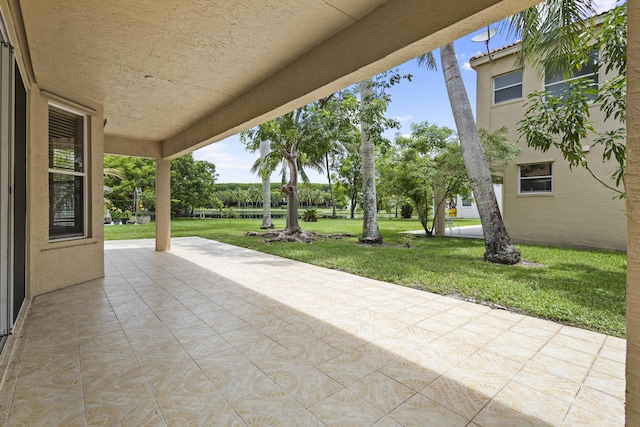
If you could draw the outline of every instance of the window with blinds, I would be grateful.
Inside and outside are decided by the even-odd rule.
[[[515,99],[522,99],[523,70],[518,70],[509,73],[494,77],[493,81],[494,87],[494,104],[500,103]]]
[[[51,106],[49,110],[49,234],[50,240],[86,237],[86,187],[85,152],[86,132],[85,117]]]

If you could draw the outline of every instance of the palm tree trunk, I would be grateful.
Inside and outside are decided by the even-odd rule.
[[[262,182],[262,194],[263,212],[261,229],[269,229],[274,227],[272,221],[270,200],[271,202],[270,183],[270,175],[266,175],[261,170]],[[264,139],[260,144],[260,155],[263,163],[270,151],[270,141]]]
[[[498,204],[493,189],[493,185],[468,98],[461,76],[453,44],[450,43],[440,48],[441,65],[443,70],[448,94],[458,132],[464,162],[476,201],[482,225],[485,243],[485,250],[484,259],[491,262],[506,264],[514,264],[520,261],[520,253],[513,245],[502,220]]]
[[[327,152],[325,152],[325,158],[327,174],[328,181],[331,200],[332,212],[332,217],[336,219],[336,211],[334,195],[332,187],[331,177],[329,163],[329,156]]]
[[[372,141],[368,138],[368,125],[365,118],[361,125],[361,146],[363,189],[363,234],[360,241],[364,243],[380,243],[384,240],[379,231],[377,219],[376,194],[375,177],[374,148]],[[361,103],[370,102],[373,93],[372,86],[372,79],[366,79],[360,83]]]

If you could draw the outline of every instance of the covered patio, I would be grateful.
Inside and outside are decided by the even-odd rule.
[[[417,290],[360,277],[199,238],[172,239],[172,252],[156,252],[153,240],[105,242],[105,277],[35,297],[17,330],[17,338],[4,350],[2,364],[13,363],[0,394],[0,421],[12,425],[249,425],[321,426],[325,425],[390,426],[624,426],[625,340]]]

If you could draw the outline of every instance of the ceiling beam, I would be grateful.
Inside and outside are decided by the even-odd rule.
[[[129,138],[111,135],[104,135],[104,153],[107,154],[127,156],[149,158],[161,158],[161,143],[157,141],[137,140]]]
[[[312,102],[323,96],[398,65],[509,15],[536,4],[538,0],[453,0],[447,1],[431,0],[390,0],[361,19],[328,39],[225,105],[211,112],[180,132],[162,142],[162,157],[174,158],[286,113],[294,109]]]

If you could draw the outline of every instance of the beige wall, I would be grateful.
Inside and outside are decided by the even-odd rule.
[[[523,151],[519,157],[505,168],[503,190],[503,213],[505,224],[512,239],[519,242],[618,249],[626,249],[626,221],[624,201],[614,198],[616,194],[599,183],[585,170],[579,167],[570,170],[558,149],[552,149],[544,153],[526,147],[526,142],[518,140],[517,123],[524,116],[526,95],[543,87],[543,81],[531,67],[523,71],[523,99],[493,105],[493,77],[514,70],[515,58],[513,47],[494,55],[493,62],[484,57],[473,64],[477,72],[477,127],[494,131],[504,126],[508,127],[510,140]],[[518,194],[518,164],[553,161],[553,192],[548,194]],[[591,167],[599,177],[613,183],[609,180],[610,172],[616,167],[613,162],[602,163],[602,147],[592,147],[587,156]],[[601,124],[604,118],[597,106],[591,110],[591,120]],[[608,123],[597,125],[600,130],[618,127]],[[584,145],[591,145],[591,140],[587,140]]]
[[[88,115],[89,152],[87,154],[90,167],[90,176],[88,176],[89,198],[88,238],[56,242],[49,242],[48,146],[48,107],[51,97],[42,95],[39,86],[32,85],[29,92],[28,150],[27,167],[28,172],[27,195],[28,235],[28,295],[32,297],[47,292],[100,277],[104,275],[103,225],[103,140],[101,107],[70,93],[60,92],[55,88],[47,88],[49,92],[70,100],[65,107],[72,109],[79,104],[89,107],[93,113],[88,110],[77,112]],[[57,104],[65,106],[65,103],[56,100]]]

